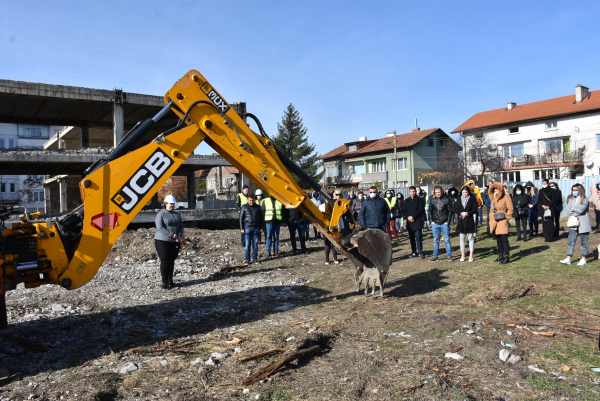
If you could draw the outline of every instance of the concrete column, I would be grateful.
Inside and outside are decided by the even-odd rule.
[[[60,212],[63,213],[68,211],[67,200],[67,180],[62,178],[59,182],[60,205]]]
[[[114,144],[115,148],[123,138],[124,130],[124,122],[123,105],[118,103],[114,103],[113,118],[113,122]]]
[[[89,127],[87,126],[83,126],[81,127],[80,128],[80,147],[83,148],[89,148]]]
[[[45,208],[44,213],[48,214],[52,213],[51,206],[51,194],[50,187],[49,185],[45,187],[44,188],[44,204]]]
[[[187,175],[188,200],[188,208],[191,209],[195,209],[196,207],[195,186],[195,174],[196,173],[192,172]]]

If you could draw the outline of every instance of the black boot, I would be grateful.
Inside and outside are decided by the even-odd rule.
[[[494,262],[501,262],[503,259],[503,255],[499,255],[498,258],[495,259]]]
[[[499,263],[503,265],[506,264],[510,263],[510,261],[509,256],[505,256]]]

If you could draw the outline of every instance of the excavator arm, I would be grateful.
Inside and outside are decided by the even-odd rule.
[[[167,180],[193,152],[202,141],[206,141],[212,148],[287,208],[298,208],[317,229],[349,258],[357,268],[357,278],[364,268],[377,268],[384,283],[391,261],[391,243],[382,230],[366,230],[355,223],[349,210],[349,201],[344,199],[330,202],[324,214],[320,212],[290,173],[295,174],[310,187],[328,197],[321,187],[277,149],[254,115],[261,134],[254,132],[200,73],[192,70],[177,82],[165,95],[166,106],[157,116],[136,126],[108,157],[90,167],[80,185],[83,206],[63,216],[43,222],[32,221],[24,214],[21,222],[1,231],[0,263],[2,270],[1,292],[13,289],[20,283],[25,283],[26,287],[36,287],[43,284],[58,284],[67,289],[79,288],[93,278],[117,240],[133,219]],[[180,117],[179,125],[160,135],[148,145],[132,151],[138,141],[150,131],[158,119],[171,110]],[[344,232],[338,232],[338,223],[342,217],[347,224]]]

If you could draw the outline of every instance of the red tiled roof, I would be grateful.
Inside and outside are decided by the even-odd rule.
[[[240,170],[234,167],[228,167],[226,166],[225,168],[229,173],[234,174],[239,174]]]
[[[575,103],[575,94],[516,106],[511,110],[504,108],[481,112],[476,114],[458,127],[451,133],[463,132],[468,130],[505,125],[519,122],[542,119],[559,116],[578,113],[600,109],[600,90],[590,91],[589,96],[579,103]]]
[[[342,145],[325,154],[320,157],[322,159],[329,159],[335,157],[349,157],[356,155],[390,149],[393,149],[393,137],[385,137],[380,139],[370,141],[371,143],[356,151],[346,152],[347,144]],[[412,146],[424,139],[431,134],[440,128],[433,128],[431,129],[423,130],[402,134],[397,136],[397,148],[400,148]]]

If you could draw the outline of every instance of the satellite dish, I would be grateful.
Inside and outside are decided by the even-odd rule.
[[[592,168],[594,165],[594,160],[592,159],[591,159],[584,160],[584,163],[587,168]]]

